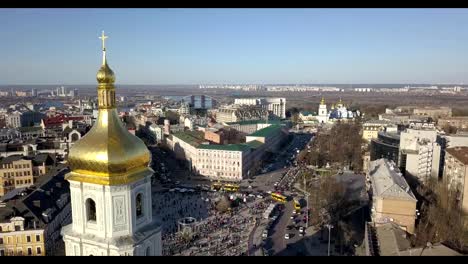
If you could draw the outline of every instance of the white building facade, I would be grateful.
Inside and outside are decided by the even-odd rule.
[[[286,118],[286,99],[284,98],[236,98],[234,102],[235,105],[254,105],[261,106],[265,109],[266,109],[270,112],[277,117],[282,119]]]

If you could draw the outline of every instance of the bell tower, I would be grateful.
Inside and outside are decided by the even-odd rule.
[[[319,105],[318,112],[318,114],[317,119],[319,123],[327,123],[328,121],[328,113],[326,104],[324,99],[323,96]]]
[[[116,109],[115,98],[115,75],[107,64],[105,42],[106,37],[103,32],[101,37],[102,41],[103,60],[102,65],[97,74],[98,88],[98,104],[99,108],[98,119],[90,131],[73,145],[68,156],[68,162],[71,172],[65,176],[70,183],[72,218],[72,223],[61,230],[65,243],[66,255],[74,256],[147,255],[153,256],[162,254],[161,233],[160,225],[153,219],[152,210],[151,183],[152,169],[148,166],[151,156],[143,141],[129,133],[120,120]]]

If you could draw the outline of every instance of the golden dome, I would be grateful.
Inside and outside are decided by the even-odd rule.
[[[68,158],[68,163],[71,170],[66,179],[77,181],[106,185],[116,185],[127,184],[145,177],[153,171],[148,166],[151,157],[149,151],[141,139],[129,133],[118,115],[115,104],[115,88],[113,84],[115,78],[114,74],[107,64],[105,56],[105,49],[103,46],[103,64],[99,70],[97,75],[97,79],[99,83],[98,90],[98,99],[99,111],[97,121],[89,132],[82,138],[74,144],[69,153]]]
[[[97,73],[96,80],[97,78],[98,83],[102,84],[103,83],[114,83],[115,81],[115,76],[113,71],[111,70],[106,61],[105,60],[105,64],[101,66]]]

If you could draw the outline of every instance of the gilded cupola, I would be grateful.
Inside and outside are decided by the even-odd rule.
[[[71,147],[68,157],[68,163],[71,170],[66,179],[77,181],[106,185],[116,185],[127,184],[142,178],[152,172],[148,165],[150,161],[150,154],[143,141],[134,135],[130,134],[120,119],[116,110],[115,89],[114,85],[115,79],[115,75],[108,65],[106,59],[105,38],[104,31],[101,37],[103,54],[102,65],[98,71],[97,76],[98,85],[97,89],[98,97],[98,117],[96,122],[88,133]]]
[[[322,97],[322,98],[320,102],[321,105],[324,105],[325,104],[325,100],[323,96]]]

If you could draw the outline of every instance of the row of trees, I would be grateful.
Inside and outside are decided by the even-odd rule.
[[[310,151],[303,151],[298,157],[299,162],[322,167],[328,163],[332,164],[334,163],[340,166],[340,167],[347,166],[355,171],[362,171],[362,145],[364,142],[360,133],[361,129],[361,124],[358,122],[352,122],[344,123],[338,122],[333,126],[329,132],[319,132],[314,140]]]

